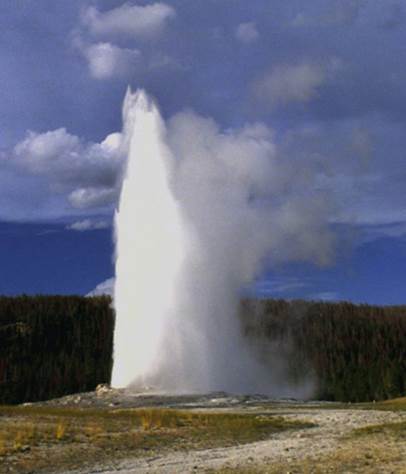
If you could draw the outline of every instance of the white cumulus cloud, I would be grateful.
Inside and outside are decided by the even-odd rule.
[[[113,77],[126,77],[134,73],[141,63],[142,56],[141,52],[137,49],[121,48],[108,42],[103,42],[90,45],[82,49],[82,53],[87,61],[90,73],[95,79],[107,79]]]
[[[108,187],[116,183],[119,164],[123,157],[123,151],[121,147],[121,134],[115,133],[108,135],[105,140],[100,143],[85,143],[78,137],[69,133],[64,127],[54,130],[41,133],[29,131],[24,139],[15,146],[13,152],[14,163],[22,170],[36,175],[52,176],[54,187],[65,189],[73,185],[79,186]]]
[[[163,32],[169,20],[176,16],[175,8],[160,1],[144,6],[125,3],[115,8],[101,12],[94,6],[89,6],[82,11],[79,25],[72,31],[71,38],[73,48],[85,59],[91,77],[98,80],[104,80],[116,78],[131,79],[136,79],[146,73],[162,67],[178,67],[177,61],[155,47],[153,52],[149,51],[146,43],[156,38]]]
[[[120,6],[104,12],[100,12],[96,7],[91,6],[84,10],[82,14],[82,23],[88,30],[92,34],[99,37],[104,37],[114,35],[122,35],[135,38],[148,38],[157,35],[162,31],[169,20],[175,17],[176,13],[173,7],[161,2],[157,2],[152,4],[143,6],[126,3]]]
[[[73,135],[69,134],[65,128],[61,128],[43,133],[37,133],[32,131],[28,131],[25,139],[18,143],[14,149],[15,154],[25,166],[35,173],[40,173],[48,170],[49,166],[55,163],[55,161],[61,159],[72,162],[79,153],[81,146],[79,138]]]
[[[27,201],[36,211],[31,211],[32,215],[38,215],[42,218],[53,218],[68,215],[82,215],[94,207],[101,214],[110,213],[114,207],[121,180],[121,172],[126,153],[121,133],[111,133],[100,143],[88,142],[62,128],[41,133],[29,131],[24,139],[17,143],[14,148],[0,157],[4,170],[4,174],[17,175],[27,184],[21,186],[17,197],[3,185],[4,193],[17,209],[11,212],[9,204],[2,214],[9,219],[19,219],[27,213],[16,204],[20,199],[27,209]]]

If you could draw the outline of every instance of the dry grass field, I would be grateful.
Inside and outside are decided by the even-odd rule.
[[[274,433],[286,430],[296,430],[309,427],[309,423],[290,421],[276,415],[259,415],[201,412],[158,408],[138,409],[117,409],[67,408],[34,406],[0,407],[0,472],[45,472],[63,472],[70,469],[90,467],[97,463],[118,461],[126,457],[142,457],[174,451],[184,451],[200,448],[205,449],[214,447],[253,442],[265,439]]]
[[[214,473],[366,473],[406,473],[406,398],[381,403],[352,405],[283,404],[265,403],[254,406],[237,406],[222,408],[179,409],[165,408],[125,408],[53,406],[37,404],[26,406],[0,407],[0,473],[89,473],[94,472],[149,473],[201,472]]]

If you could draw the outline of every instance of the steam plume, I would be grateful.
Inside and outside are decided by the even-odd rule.
[[[325,200],[309,192],[308,183],[291,167],[292,163],[280,159],[274,144],[272,132],[263,124],[248,125],[239,130],[222,132],[213,120],[200,117],[192,112],[181,112],[164,124],[156,107],[143,91],[133,94],[128,91],[124,105],[124,137],[129,148],[127,169],[116,219],[117,258],[115,292],[116,322],[113,385],[150,385],[173,391],[202,391],[223,390],[235,392],[256,392],[291,395],[293,390],[282,380],[279,362],[271,373],[248,346],[241,334],[237,315],[241,291],[260,273],[266,260],[274,261],[295,259],[327,262],[331,251],[331,236],[324,226],[328,210]]]

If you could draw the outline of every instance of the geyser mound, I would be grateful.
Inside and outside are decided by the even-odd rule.
[[[246,393],[265,393],[277,396],[307,395],[291,389],[284,379],[283,368],[278,361],[263,363],[267,356],[258,357],[241,334],[238,313],[242,288],[251,283],[261,269],[264,258],[270,255],[288,255],[283,244],[289,238],[290,255],[323,260],[329,248],[319,221],[312,211],[310,223],[304,217],[303,200],[291,199],[281,209],[279,197],[275,208],[267,195],[273,179],[277,193],[278,178],[287,172],[276,165],[271,131],[261,124],[247,126],[238,131],[221,132],[215,122],[190,112],[177,114],[165,124],[155,104],[142,90],[134,94],[128,91],[124,104],[124,143],[128,150],[128,159],[116,220],[116,269],[115,292],[116,326],[114,344],[113,386],[151,386],[172,392],[203,392],[220,391]],[[306,230],[306,238],[301,237]]]

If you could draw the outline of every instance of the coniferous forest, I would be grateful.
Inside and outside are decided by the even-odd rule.
[[[345,302],[336,303],[274,300],[244,300],[242,304],[242,322],[244,332],[254,345],[259,338],[265,338],[266,344],[272,348],[270,354],[282,355],[290,380],[300,382],[307,378],[314,378],[316,391],[314,397],[321,400],[360,402],[364,401],[381,400],[406,395],[406,306],[381,307],[365,305],[356,305]]]
[[[14,298],[0,297],[0,403],[16,403],[43,400],[76,392],[92,390],[100,383],[110,382],[112,363],[112,342],[114,323],[114,318],[110,297],[100,297],[88,298],[76,296],[23,296]]]
[[[290,381],[300,383],[307,378],[315,381],[315,398],[339,401],[371,401],[406,395],[406,306],[392,307],[379,307],[346,303],[332,303],[274,300],[244,300],[241,305],[241,322],[244,333],[253,346],[261,340],[261,347],[270,347],[266,354],[272,367],[272,356],[284,361],[286,373]],[[0,297],[0,403],[16,403],[49,399],[71,393],[92,390],[100,383],[108,383],[111,375],[114,316],[110,297],[48,296]]]

